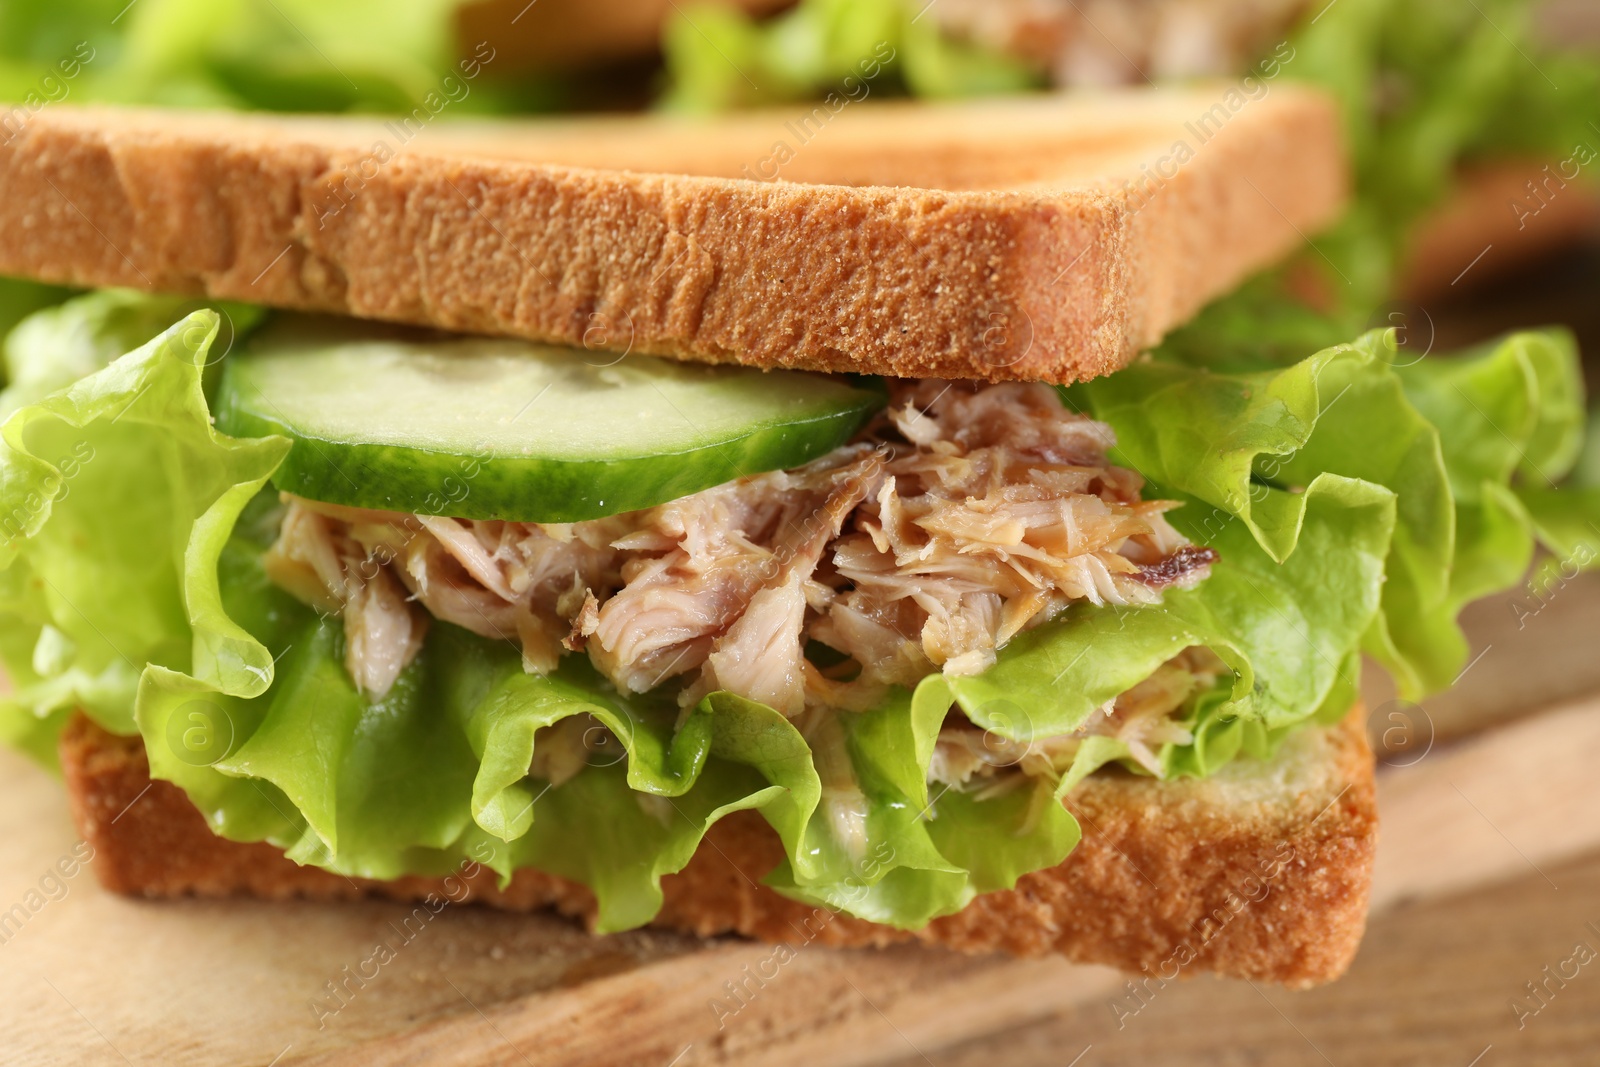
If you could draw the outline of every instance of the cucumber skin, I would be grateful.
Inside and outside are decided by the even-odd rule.
[[[285,436],[295,443],[271,479],[274,488],[321,502],[402,512],[475,519],[567,524],[659,505],[750,474],[798,466],[845,444],[881,405],[881,398],[863,389],[859,406],[803,422],[767,426],[745,435],[678,453],[619,460],[572,461],[486,454],[473,457],[403,446],[328,441],[296,432],[280,421],[230,401],[233,392],[225,389],[215,417],[218,431],[237,437]],[[340,468],[331,463],[329,448],[351,458]]]

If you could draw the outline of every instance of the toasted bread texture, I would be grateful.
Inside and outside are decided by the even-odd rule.
[[[1045,96],[941,105],[832,99],[805,109],[696,121],[659,116],[504,123],[453,122],[426,112],[390,121],[50,107],[0,141],[0,273],[79,285],[124,285],[474,332],[755,366],[950,378],[1074,381],[1114,371],[1245,276],[1288,253],[1338,212],[1346,193],[1344,150],[1334,102],[1308,90],[1278,84],[1252,98],[1239,89],[1135,90],[1084,98]]]
[[[984,894],[962,911],[910,933],[799,904],[759,883],[783,856],[776,834],[753,812],[736,813],[715,825],[685,870],[663,878],[664,904],[655,924],[702,935],[737,934],[773,941],[868,947],[915,939],[970,953],[1058,954],[1142,973],[1142,981],[1160,981],[1204,971],[1300,986],[1332,980],[1348,967],[1364,929],[1376,837],[1373,758],[1357,712],[1336,728],[1303,728],[1268,762],[1241,759],[1209,779],[1163,782],[1122,773],[1094,774],[1066,801],[1083,826],[1083,841],[1061,866],[1026,875],[1013,890]],[[61,755],[74,818],[96,855],[95,870],[109,890],[152,897],[245,895],[326,900],[378,895],[407,901],[442,893],[461,900],[462,887],[423,877],[373,883],[296,865],[270,844],[233,842],[216,837],[177,786],[150,779],[141,741],[108,734],[80,714],[62,736]],[[593,898],[583,886],[535,871],[520,871],[503,891],[486,870],[467,880],[472,898],[505,909],[553,908],[574,916],[593,916]]]

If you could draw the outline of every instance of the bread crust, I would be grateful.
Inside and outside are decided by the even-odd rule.
[[[1272,761],[1240,760],[1211,779],[1162,782],[1117,772],[1092,775],[1067,801],[1083,828],[1083,840],[1063,864],[1024,876],[1013,890],[993,892],[913,933],[798,904],[758,883],[783,855],[778,838],[755,812],[738,812],[715,825],[685,870],[663,878],[664,905],[654,925],[705,935],[736,934],[767,940],[857,947],[918,940],[969,953],[1059,954],[1165,980],[1202,971],[1304,987],[1334,979],[1348,967],[1364,930],[1376,838],[1373,762],[1358,710],[1337,727],[1299,730]],[[180,788],[151,778],[141,740],[110,735],[80,714],[62,735],[60,750],[74,820],[96,853],[95,870],[108,890],[152,897],[241,895],[329,900],[379,896],[409,901],[447,892],[441,879],[407,877],[389,883],[352,879],[294,863],[269,844],[234,842],[215,837]],[[594,898],[580,885],[536,871],[520,871],[503,891],[485,869],[468,881],[472,899],[510,910],[550,909],[593,919]]]
[[[50,107],[0,143],[0,273],[79,285],[122,285],[466,331],[744,365],[925,377],[1070,382],[1112,372],[1244,277],[1288,253],[1337,214],[1347,192],[1341,132],[1331,100],[1287,84],[1253,100],[1223,90],[1143,90],[1088,100],[1049,96],[952,104],[866,104],[741,115],[695,125],[660,117],[468,124],[277,117]]]

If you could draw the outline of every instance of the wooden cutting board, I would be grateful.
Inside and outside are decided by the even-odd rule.
[[[275,1064],[652,1064],[845,1064],[911,1057],[1105,996],[1122,982],[1112,971],[1051,960],[972,959],[913,947],[872,953],[803,949],[777,967],[773,947],[639,932],[594,939],[558,919],[456,907],[442,912],[362,985],[347,979],[408,910],[402,905],[133,901],[105,894],[73,851],[76,840],[58,783],[10,751],[0,754],[0,997],[8,1007],[0,1055],[6,1064]],[[1429,752],[1412,766],[1384,768],[1379,784],[1384,823],[1375,908],[1540,872],[1600,847],[1600,777],[1592,773],[1593,752],[1600,751],[1600,696]],[[757,988],[744,1007],[729,1011],[732,982]],[[326,983],[348,981],[342,1005]]]
[[[1045,1020],[930,1052],[927,1059],[909,1052],[887,1067],[1067,1067],[1082,1052],[1076,1067],[1212,1067],[1259,1064],[1274,1067],[1524,1067],[1594,1067],[1600,1045],[1600,985],[1593,966],[1568,963],[1578,940],[1600,949],[1592,924],[1600,921],[1600,852],[1586,859],[1544,868],[1550,882],[1537,873],[1413,907],[1390,910],[1374,920],[1350,973],[1338,983],[1301,994],[1241,982],[1198,980],[1160,990],[1146,1008],[1121,1027],[1112,1006],[1129,1004],[1122,986]],[[1546,981],[1543,968],[1564,966],[1580,976],[1562,988],[1553,980],[1538,1012],[1519,1019],[1512,1002],[1530,1012],[1540,1004],[1528,994],[1525,983]]]

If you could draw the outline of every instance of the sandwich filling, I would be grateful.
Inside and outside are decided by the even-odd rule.
[[[961,386],[932,381],[895,385],[888,412],[857,440],[797,469],[750,476],[646,510],[568,524],[472,520],[351,508],[285,494],[284,524],[264,563],[275,581],[315,607],[341,613],[346,633],[346,666],[365,693],[380,699],[417,654],[430,616],[520,646],[525,671],[548,675],[563,653],[582,651],[621,692],[646,693],[674,678],[685,683],[677,699],[686,706],[719,689],[764,702],[791,717],[812,706],[864,709],[936,670],[951,675],[981,674],[1014,634],[1048,621],[1074,602],[1123,605],[1157,604],[1165,586],[1189,587],[1205,577],[1216,553],[1190,544],[1163,516],[1176,502],[1141,500],[1141,476],[1107,461],[1112,429],[1066,409],[1057,391],[1040,385]],[[837,654],[825,668],[806,658],[812,641]]]
[[[566,653],[581,653],[621,692],[644,694],[670,684],[684,709],[719,690],[768,705],[793,720],[806,712],[867,711],[931,673],[981,675],[1015,634],[1052,620],[1071,604],[1156,605],[1166,587],[1189,588],[1206,577],[1217,553],[1192,544],[1163,518],[1177,502],[1141,500],[1142,477],[1107,460],[1112,428],[1066,408],[1057,390],[1037,384],[978,385],[923,381],[894,383],[886,412],[852,442],[800,468],[750,476],[642,511],[567,524],[472,520],[354,508],[284,494],[283,526],[263,562],[271,579],[307,603],[343,619],[346,669],[365,694],[380,700],[417,655],[431,618],[519,646],[524,671],[546,676]],[[1193,740],[1171,717],[1197,688],[1211,686],[1223,665],[1196,652],[1179,656],[1072,734],[1022,741],[994,739],[955,724],[942,732],[930,779],[959,789],[1008,769],[1059,777],[1089,731],[1119,735],[1144,767],[1159,773],[1154,747]]]
[[[1582,446],[1581,392],[1572,344],[1558,334],[1522,334],[1459,360],[1401,365],[1393,338],[1378,332],[1282,367],[1227,369],[1158,356],[1076,386],[850,379],[677,364],[637,355],[597,367],[581,353],[515,342],[386,331],[233,309],[251,335],[215,359],[216,316],[174,301],[102,290],[35,314],[10,337],[12,384],[0,398],[0,654],[16,688],[0,705],[5,735],[46,757],[64,718],[81,709],[110,731],[141,736],[153,774],[182,788],[220,836],[273,843],[296,861],[375,880],[485,865],[503,879],[530,867],[589,887],[603,931],[648,923],[662,905],[661,877],[684,868],[713,824],[734,810],[758,811],[784,848],[766,883],[795,900],[910,929],[1065,858],[1081,831],[1062,799],[1089,773],[1209,776],[1239,757],[1270,757],[1289,732],[1342,718],[1355,699],[1363,654],[1379,660],[1411,694],[1448,683],[1467,658],[1454,617],[1464,601],[1519,578],[1537,540],[1579,566],[1588,497],[1527,483],[1571,469]]]

